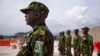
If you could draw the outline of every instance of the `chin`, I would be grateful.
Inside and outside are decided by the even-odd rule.
[[[34,26],[34,25],[30,23],[25,23],[30,26]]]
[[[28,25],[27,21],[26,24]]]
[[[31,25],[30,24],[26,22],[27,25]]]

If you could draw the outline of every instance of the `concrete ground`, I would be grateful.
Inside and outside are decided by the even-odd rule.
[[[15,49],[10,48],[12,47],[4,46],[0,46],[0,56],[16,56],[16,55],[19,50],[19,48]],[[54,56],[59,56],[58,46],[56,45],[58,45],[58,41],[55,41],[54,46]],[[93,56],[97,56],[95,51],[93,54]],[[73,53],[73,48],[72,50],[72,55]]]

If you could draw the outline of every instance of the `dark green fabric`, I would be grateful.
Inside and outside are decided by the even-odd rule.
[[[22,12],[26,14],[28,10],[31,10],[36,11],[43,15],[47,14],[49,11],[47,7],[48,6],[46,6],[43,4],[39,2],[34,1],[32,2],[31,2],[27,8],[21,9],[21,13]]]
[[[76,35],[73,40],[73,44],[74,52],[74,56],[80,56],[80,51],[81,53],[80,46],[81,40],[81,36],[77,35]]]
[[[65,51],[66,47],[66,39],[65,38],[67,37],[63,36],[60,36],[59,41],[58,48],[61,54],[64,55],[66,53],[66,49]]]
[[[26,50],[22,51],[22,55],[18,55],[21,56],[53,56],[53,52],[54,48],[53,50],[54,41],[53,36],[49,30],[46,26],[38,26],[40,27],[36,27],[38,28],[32,33],[27,41],[27,46]],[[34,51],[35,49],[34,48],[36,44],[37,41],[45,43],[43,44],[43,48],[41,53],[40,51],[39,53]]]
[[[67,35],[69,36],[66,36],[66,47],[71,47],[71,43],[72,39],[71,35]]]
[[[71,43],[72,39],[71,35],[67,35],[69,36],[66,36],[66,45],[67,51],[66,49],[67,56],[72,56],[71,51],[71,47],[72,47]]]
[[[83,56],[91,56],[93,52],[93,37],[89,35],[85,35],[82,37],[81,44],[81,51]]]

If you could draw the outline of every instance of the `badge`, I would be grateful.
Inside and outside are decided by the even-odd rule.
[[[77,39],[77,37],[74,38]]]
[[[42,53],[43,48],[44,44],[44,42],[42,41],[35,41],[35,43],[34,52],[38,53]]]
[[[64,49],[67,50],[67,48]]]
[[[83,38],[83,40],[86,40],[86,38]]]

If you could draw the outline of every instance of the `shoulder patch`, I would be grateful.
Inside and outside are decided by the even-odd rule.
[[[77,36],[75,36],[75,39],[77,39]]]
[[[40,33],[40,35],[45,35],[45,31],[41,30]]]
[[[39,29],[39,34],[41,35],[45,35],[46,33],[45,29],[46,31],[45,27],[41,26]]]
[[[83,39],[84,40],[86,40],[85,36]]]

